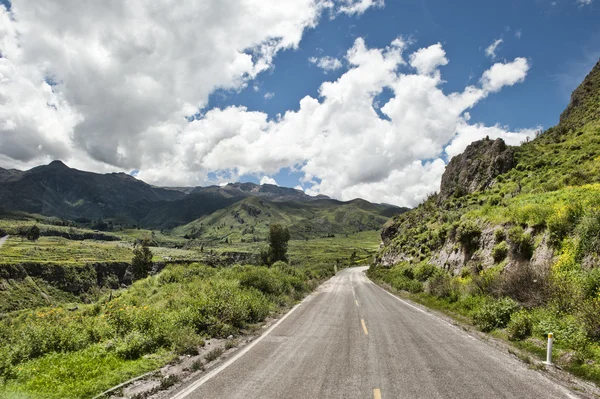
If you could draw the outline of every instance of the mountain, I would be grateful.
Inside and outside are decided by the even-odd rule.
[[[205,240],[237,242],[242,241],[250,242],[264,239],[267,235],[270,224],[276,223],[288,226],[293,239],[300,239],[341,234],[350,234],[367,230],[379,230],[384,223],[389,219],[389,215],[401,213],[408,209],[387,205],[374,204],[361,199],[345,202],[322,198],[315,198],[311,200],[295,201],[270,200],[262,197],[250,196],[230,206],[198,219],[186,225],[175,229],[176,234]],[[277,194],[275,198],[282,198]]]
[[[505,337],[533,353],[543,346],[541,341],[550,331],[561,345],[555,360],[559,367],[596,382],[600,373],[600,61],[574,92],[558,124],[517,147],[508,147],[500,140],[483,140],[470,144],[464,153],[451,159],[442,178],[440,194],[433,195],[416,208],[387,222],[382,232],[383,245],[368,273],[369,277],[396,289],[420,294],[414,298],[471,322],[483,331],[495,331],[496,337]]]
[[[306,194],[301,190],[269,184],[258,185],[253,183],[237,183],[230,183],[224,186],[196,187],[191,193],[217,192],[234,197],[239,197],[254,196],[264,198],[273,201],[290,201],[303,202],[312,201],[320,199],[330,199],[324,195],[310,196]]]
[[[171,229],[194,222],[191,227],[179,229],[189,236],[198,224],[213,225],[231,224],[233,213],[248,221],[240,230],[240,223],[235,222],[237,238],[251,239],[253,234],[264,234],[269,223],[276,221],[294,226],[294,234],[298,237],[335,234],[345,232],[380,228],[390,216],[405,210],[391,205],[375,205],[363,200],[357,200],[346,203],[332,200],[325,196],[309,196],[300,190],[267,184],[259,185],[252,183],[232,183],[222,186],[168,188],[152,186],[124,173],[97,174],[70,168],[60,161],[54,161],[49,164],[36,167],[27,171],[0,169],[0,204],[5,211],[21,211],[89,223],[94,220],[112,220],[115,224],[140,226],[155,229]],[[232,231],[227,233],[213,229],[206,237],[210,239],[217,239],[231,235]],[[251,207],[258,207],[262,213],[261,217],[253,219]],[[337,217],[331,217],[338,209],[342,209]],[[254,226],[253,233],[248,233],[249,226]]]
[[[0,184],[0,203],[4,208],[70,219],[82,218],[89,219],[101,219],[121,216],[129,222],[134,222],[147,213],[155,203],[183,198],[185,194],[174,190],[153,187],[124,173],[97,174],[70,168],[60,161],[54,161],[47,165],[39,166],[24,172],[2,170]]]
[[[532,259],[541,263],[540,257],[535,258],[536,251],[546,252],[545,261],[559,256],[562,241],[575,233],[582,216],[593,212],[598,205],[593,203],[597,194],[600,202],[600,171],[600,62],[598,62],[579,87],[574,91],[569,104],[561,116],[559,124],[518,147],[509,147],[500,139],[494,141],[486,139],[471,143],[462,154],[456,156],[450,161],[442,178],[440,192],[410,212],[397,216],[385,225],[382,235],[384,245],[379,258],[380,265],[390,266],[399,262],[427,260],[441,267],[459,272],[462,268],[480,265],[490,267],[497,263],[491,258],[495,239],[488,237],[494,230],[505,231],[512,226],[521,226],[532,238]],[[522,260],[511,248],[509,252],[509,266]],[[561,215],[571,207],[579,207],[571,214]],[[590,253],[579,253],[582,258],[591,257]],[[554,239],[555,246],[547,246]]]

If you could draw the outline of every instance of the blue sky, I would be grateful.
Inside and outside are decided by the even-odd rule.
[[[222,184],[236,180],[279,184],[344,200],[360,197],[373,201],[413,207],[437,189],[446,163],[473,141],[489,136],[516,146],[538,129],[555,125],[573,90],[600,58],[600,0],[442,1],[420,0],[231,0],[130,2],[126,0],[87,2],[0,0],[0,89],[5,99],[0,112],[0,167],[26,169],[59,158],[72,167],[99,172],[125,171],[151,184],[170,186]]]
[[[490,97],[471,110],[472,120],[490,125],[498,123],[515,128],[542,126],[546,129],[556,124],[560,114],[568,103],[570,95],[600,57],[600,3],[581,6],[573,0],[551,1],[492,1],[462,0],[454,2],[421,0],[416,1],[387,1],[384,7],[371,9],[361,16],[339,16],[334,19],[322,18],[318,26],[306,32],[298,49],[280,52],[275,59],[275,68],[242,91],[217,92],[211,96],[208,108],[241,105],[265,112],[272,118],[279,113],[298,109],[300,99],[307,95],[317,97],[319,87],[324,80],[335,80],[346,70],[346,66],[335,71],[325,72],[308,61],[310,57],[330,56],[342,59],[357,37],[363,37],[370,47],[384,47],[399,35],[413,39],[412,49],[441,42],[450,62],[442,68],[443,78],[447,81],[443,86],[444,92],[460,91],[466,85],[475,81],[494,61],[485,55],[485,49],[498,38],[504,41],[498,48],[496,60],[526,57],[531,61],[531,68],[525,81]],[[273,176],[279,184],[293,187],[298,184],[299,173],[290,173],[289,168]],[[241,180],[259,182],[255,176],[246,175]],[[272,99],[264,99],[265,93],[275,93]]]

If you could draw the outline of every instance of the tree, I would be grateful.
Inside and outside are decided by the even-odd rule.
[[[132,260],[132,269],[133,279],[136,280],[147,277],[149,272],[152,268],[152,257],[153,255],[149,248],[149,240],[144,239],[141,244],[137,244],[133,250],[134,256]]]
[[[29,230],[27,233],[26,238],[31,241],[35,241],[39,239],[40,235],[40,230],[38,226],[37,225],[33,225]]]
[[[269,249],[267,254],[267,258],[265,264],[271,265],[278,261],[282,261],[287,262],[287,257],[288,243],[290,239],[290,234],[288,228],[279,224],[270,225],[268,240],[269,244]]]

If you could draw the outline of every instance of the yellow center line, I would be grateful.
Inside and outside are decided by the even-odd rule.
[[[355,300],[356,305],[359,306],[359,304],[357,300]]]
[[[361,318],[361,322],[363,330],[365,335],[368,335],[368,331],[366,325],[363,318],[362,320]]]
[[[375,389],[373,390],[374,398],[375,399],[380,399],[382,398],[380,389]]]

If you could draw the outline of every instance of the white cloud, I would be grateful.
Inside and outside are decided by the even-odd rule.
[[[499,45],[503,43],[503,39],[497,39],[485,49],[485,54],[492,59],[496,59],[496,52]],[[519,32],[519,36],[520,38],[520,34]]]
[[[260,185],[269,184],[273,185],[277,185],[277,183],[275,179],[268,176],[263,176],[260,181]]]
[[[506,64],[498,63],[493,66],[483,74],[481,81],[483,88],[491,92],[499,91],[503,86],[512,86],[517,83],[523,82],[530,67],[529,62],[524,58],[516,58],[514,61]]]
[[[2,59],[0,134],[0,154],[24,162],[54,157],[69,158],[81,156],[126,169],[138,168],[169,156],[173,138],[186,124],[184,117],[194,114],[207,103],[208,96],[216,89],[240,89],[260,73],[271,68],[274,55],[280,51],[297,47],[306,28],[315,27],[322,11],[335,6],[330,2],[319,0],[276,1],[233,0],[225,3],[217,1],[158,1],[148,2],[117,0],[110,2],[83,2],[75,0],[50,0],[32,3],[22,0],[13,0],[11,12],[0,6],[0,48]],[[53,88],[44,82],[46,76],[59,83]]]
[[[423,48],[410,55],[410,65],[414,68],[421,74],[430,74],[435,71],[436,71],[439,66],[443,66],[448,64],[448,60],[445,56],[446,54],[440,43],[425,48]]]
[[[593,0],[577,0],[577,4],[581,7],[588,5],[591,5],[593,2]]]
[[[345,56],[351,68],[334,82],[324,82],[319,91],[320,99],[307,96],[301,99],[298,111],[289,111],[275,120],[269,120],[266,114],[237,107],[209,110],[203,118],[187,125],[179,138],[177,163],[162,169],[142,170],[139,177],[152,181],[164,181],[167,177],[165,170],[178,170],[177,176],[196,175],[216,170],[227,171],[227,179],[234,180],[238,176],[250,173],[273,175],[286,166],[303,173],[302,183],[308,194],[324,194],[345,200],[360,197],[373,201],[415,206],[430,193],[437,190],[444,167],[444,150],[451,154],[462,151],[471,141],[485,136],[506,138],[511,144],[520,142],[528,131],[511,132],[500,126],[469,125],[467,111],[488,95],[523,79],[524,75],[512,73],[515,68],[526,74],[527,70],[519,59],[507,64],[498,63],[483,73],[481,86],[469,86],[460,92],[446,94],[439,88],[443,81],[440,73],[432,73],[446,56],[430,57],[422,56],[436,49],[437,45],[418,50],[409,59],[433,59],[437,62],[420,63],[416,74],[399,73],[397,68],[406,65],[403,56],[404,42],[399,40],[385,49],[368,48],[359,38]],[[386,87],[394,94],[379,110],[388,118],[383,120],[374,109],[374,100]]]
[[[309,62],[317,66],[322,69],[326,72],[336,70],[342,67],[342,64],[340,60],[336,58],[328,56],[318,58],[316,57],[310,57]]]
[[[479,84],[454,93],[443,93],[440,67],[449,62],[440,43],[418,50],[409,56],[410,70],[403,54],[408,44],[399,38],[384,48],[368,48],[363,39],[357,39],[344,58],[350,68],[336,80],[322,83],[318,97],[302,97],[297,108],[274,119],[242,106],[205,110],[190,123],[185,118],[198,113],[216,89],[235,90],[259,83],[252,79],[271,67],[276,52],[297,47],[305,29],[314,26],[325,9],[360,15],[362,7],[383,6],[381,1],[352,1],[298,0],[293,2],[240,0],[225,2],[152,2],[152,6],[137,1],[83,2],[72,0],[50,0],[25,4],[25,0],[13,0],[13,16],[0,6],[0,119],[0,165],[23,168],[54,158],[62,158],[71,166],[100,172],[139,169],[138,177],[152,184],[189,185],[234,181],[246,173],[269,179],[284,167],[302,173],[302,185],[307,193],[320,193],[347,200],[356,197],[402,205],[415,205],[438,187],[443,168],[444,148],[451,142],[448,152],[459,151],[474,137],[494,134],[512,137],[507,128],[470,125],[465,113],[488,95],[524,80],[530,65],[521,57],[507,63],[497,63],[483,73]],[[379,95],[386,88],[393,96],[383,104]],[[381,107],[376,111],[373,104],[378,99]]]
[[[340,13],[351,15],[359,15],[364,13],[368,9],[372,7],[384,7],[384,0],[342,0],[341,3],[342,4],[338,11]]]
[[[275,95],[276,94],[272,92],[268,92],[264,94],[264,99],[268,100],[273,98]]]
[[[520,30],[516,30],[515,32],[515,36],[518,40],[519,39],[522,37],[522,30],[518,29]]]

